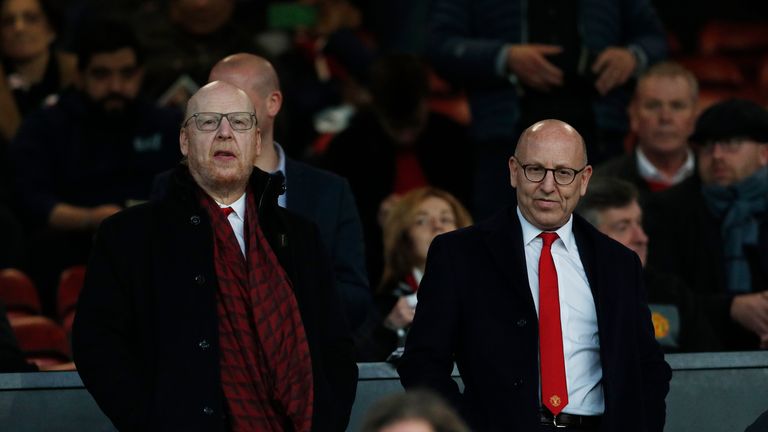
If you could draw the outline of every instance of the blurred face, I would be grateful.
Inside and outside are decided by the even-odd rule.
[[[5,0],[0,11],[0,20],[2,44],[2,54],[12,60],[23,61],[31,60],[45,53],[55,38],[55,34],[51,28],[45,15],[37,0]]]
[[[403,420],[387,426],[381,428],[379,432],[434,432],[434,430],[429,423],[423,420],[417,419],[411,419],[407,420]]]
[[[643,150],[649,153],[661,154],[678,152],[687,147],[687,139],[693,132],[697,115],[696,98],[687,80],[681,76],[651,76],[639,82],[635,98],[630,106],[629,113],[632,131],[636,133],[638,138],[638,143]]]
[[[116,51],[95,54],[83,72],[82,82],[83,90],[91,100],[99,104],[104,111],[121,111],[132,101],[136,98],[141,86],[143,75],[142,69],[138,66],[135,52],[130,48],[123,48]]]
[[[520,210],[525,219],[537,228],[546,231],[556,230],[567,222],[581,197],[586,193],[588,182],[592,172],[591,166],[585,166],[585,156],[580,137],[574,129],[562,122],[544,121],[536,124],[527,130],[524,137],[518,145],[516,153],[509,161],[511,184],[515,187]],[[528,180],[520,164],[537,166],[549,169],[564,169],[584,170],[575,175],[574,181],[566,186],[556,183],[553,171],[547,171],[542,181],[536,182]]]
[[[190,116],[181,129],[180,140],[182,155],[187,156],[190,171],[195,180],[207,191],[232,191],[244,188],[253,169],[254,162],[261,149],[259,131],[255,125],[246,130],[237,130],[233,128],[233,122],[226,117],[222,117],[216,130],[206,131],[200,130],[197,125],[197,120],[191,114],[208,112],[219,113],[248,112],[253,114],[253,108],[246,94],[237,88],[227,85],[213,86],[209,85],[200,90],[190,102]]]
[[[707,185],[715,184],[722,186],[728,186],[740,182],[753,174],[768,163],[768,145],[745,139],[737,139],[726,141],[718,141],[698,148],[699,167],[699,173],[703,183]]]
[[[625,207],[608,209],[600,212],[599,219],[598,230],[619,242],[636,253],[644,266],[647,256],[648,238],[642,227],[642,211],[636,200],[631,203],[631,204]]]
[[[170,15],[172,20],[177,23],[186,31],[192,34],[203,35],[213,33],[229,21],[234,11],[234,0],[173,0],[170,5]]]
[[[411,239],[416,257],[419,261],[419,265],[423,265],[426,261],[427,253],[430,245],[432,241],[437,235],[454,230],[457,228],[455,215],[449,203],[441,198],[435,197],[427,197],[417,208],[413,224],[409,230],[409,235]]]

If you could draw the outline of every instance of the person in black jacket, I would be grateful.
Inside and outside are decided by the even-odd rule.
[[[649,239],[642,226],[643,213],[639,203],[639,191],[633,184],[618,178],[605,177],[592,179],[587,193],[579,203],[576,211],[600,231],[622,244],[637,254],[643,266],[643,277],[648,293],[649,306],[651,310],[656,339],[666,352],[718,351],[719,346],[710,323],[703,311],[703,306],[697,295],[676,275],[659,271],[646,265],[648,252]]]
[[[261,146],[252,103],[242,90],[218,80],[202,88],[190,100],[180,136],[181,149],[186,158],[171,177],[167,194],[160,200],[130,208],[106,220],[99,229],[86,276],[73,332],[74,357],[85,386],[119,430],[260,430],[341,431],[346,428],[356,389],[357,368],[353,358],[351,339],[333,282],[333,275],[315,226],[276,205],[283,181],[253,167]]]

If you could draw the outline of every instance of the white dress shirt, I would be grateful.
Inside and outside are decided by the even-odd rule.
[[[227,207],[231,207],[234,211],[227,216],[229,222],[234,232],[242,253],[245,257],[245,247],[244,228],[246,204],[246,195],[244,192],[241,197],[229,206],[222,204],[217,201],[217,204],[222,208]]]
[[[636,150],[637,166],[639,175],[644,179],[671,185],[675,185],[681,182],[691,175],[692,175],[695,168],[695,162],[692,150],[688,149],[686,160],[680,168],[674,175],[670,177],[658,170],[648,159],[638,147]]]
[[[599,351],[600,345],[595,304],[572,231],[573,216],[571,216],[566,224],[555,231],[559,238],[552,244],[551,251],[557,273],[566,375],[569,402],[562,412],[580,415],[601,415],[604,411],[604,398],[602,386],[602,370]],[[523,216],[518,207],[517,214],[521,223],[529,284],[537,314],[539,310],[539,279],[538,268],[543,242],[538,236],[542,231],[529,223]]]

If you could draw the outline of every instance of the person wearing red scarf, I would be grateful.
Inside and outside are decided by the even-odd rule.
[[[173,174],[165,198],[126,210],[105,222],[99,230],[80,301],[73,334],[74,354],[83,382],[104,412],[120,430],[265,431],[343,431],[347,425],[356,389],[357,371],[352,352],[351,339],[334,285],[332,271],[315,226],[277,206],[277,197],[283,190],[282,178],[268,175],[253,166],[262,146],[253,103],[243,91],[219,80],[204,87],[190,99],[180,134],[180,148],[185,158]]]

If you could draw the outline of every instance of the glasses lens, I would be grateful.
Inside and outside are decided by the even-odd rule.
[[[215,131],[219,126],[223,114],[215,113],[197,113],[195,119],[196,125],[199,130],[204,131]]]
[[[253,127],[253,117],[251,113],[243,112],[235,112],[227,114],[227,117],[231,125],[232,129],[241,131],[243,130],[247,130]]]
[[[542,181],[545,176],[547,171],[541,166],[534,165],[532,166],[527,166],[525,169],[525,174],[529,181],[538,182]]]
[[[563,185],[567,185],[574,181],[575,175],[573,171],[569,169],[558,169],[554,171],[555,180],[558,184]]]

